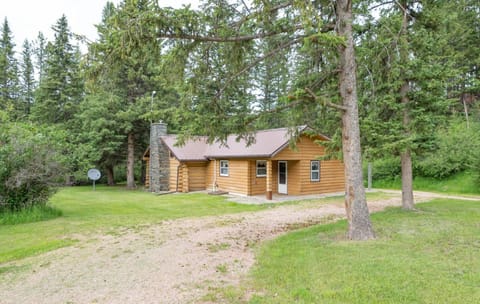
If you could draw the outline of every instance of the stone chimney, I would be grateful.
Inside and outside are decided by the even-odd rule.
[[[150,185],[150,191],[156,193],[164,191],[169,191],[169,151],[168,147],[164,144],[160,138],[162,136],[167,135],[167,125],[161,121],[158,123],[152,123],[150,133],[150,159],[149,163]]]

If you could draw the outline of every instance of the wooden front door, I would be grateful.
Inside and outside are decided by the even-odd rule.
[[[287,161],[279,161],[278,164],[278,193],[281,194],[288,194],[287,187],[287,182],[288,178],[287,173]]]

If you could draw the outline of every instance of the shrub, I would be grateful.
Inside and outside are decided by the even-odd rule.
[[[62,163],[65,158],[60,152],[58,141],[54,140],[53,134],[56,130],[36,128],[29,124],[8,123],[7,121],[0,131],[0,212],[13,212],[31,208],[34,206],[44,206],[50,197],[54,192],[57,178],[63,175],[64,171]]]
[[[372,177],[374,180],[385,179],[394,179],[400,177],[401,171],[400,157],[386,157],[372,161]],[[367,176],[367,162],[365,162],[364,175],[366,179]]]
[[[480,189],[480,150],[477,150],[474,155],[474,159],[472,167],[473,170],[472,171],[474,175],[476,183],[477,184],[479,189]]]
[[[446,130],[441,130],[437,132],[436,137],[437,146],[435,150],[429,153],[421,160],[416,164],[416,174],[427,177],[440,178],[444,178],[452,175],[456,173],[471,169],[475,164],[477,155],[480,148],[480,125],[477,123],[472,123],[470,128],[466,128],[465,122],[455,122]]]

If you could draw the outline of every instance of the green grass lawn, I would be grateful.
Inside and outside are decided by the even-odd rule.
[[[239,301],[239,296],[246,290],[255,293],[248,303],[473,303],[480,303],[480,202],[455,201],[439,199],[428,203],[418,204],[416,212],[406,212],[396,208],[371,215],[377,235],[377,240],[364,242],[345,241],[346,222],[342,221],[332,224],[320,225],[283,236],[268,243],[260,248],[257,257],[258,263],[253,272],[250,282],[245,283],[241,291],[224,290],[224,296],[234,303]]]
[[[95,192],[89,187],[73,187],[61,189],[51,200],[51,205],[62,212],[62,216],[48,220],[12,225],[0,225],[0,263],[26,257],[76,243],[76,235],[83,235],[91,233],[114,233],[120,227],[132,227],[157,223],[167,219],[174,219],[184,217],[193,217],[260,210],[266,208],[266,205],[261,206],[245,205],[228,202],[223,196],[215,196],[199,193],[163,195],[158,196],[144,191],[128,191],[118,187],[105,187],[99,186]]]
[[[437,192],[455,194],[474,194],[472,195],[480,194],[480,187],[474,175],[469,172],[462,172],[441,180],[431,178],[419,177],[414,177],[414,190]],[[373,188],[394,189],[401,189],[401,179],[398,178],[393,180],[373,180]]]

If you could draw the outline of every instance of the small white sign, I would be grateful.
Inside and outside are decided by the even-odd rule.
[[[97,169],[89,169],[87,173],[89,179],[95,181],[101,178],[101,174],[99,170]]]

